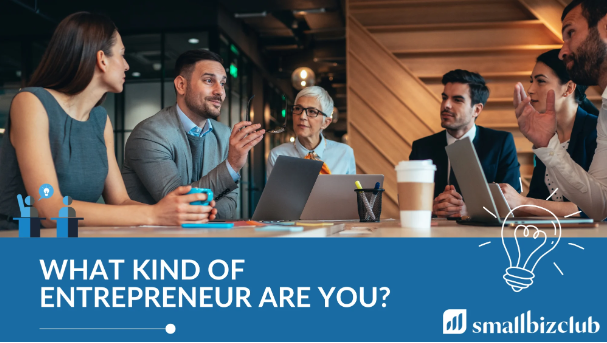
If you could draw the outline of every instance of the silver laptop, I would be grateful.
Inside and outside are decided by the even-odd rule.
[[[350,220],[359,219],[357,198],[355,190],[356,189],[355,182],[359,180],[363,188],[374,188],[378,181],[383,188],[384,175],[319,175],[301,216],[301,220]]]
[[[252,220],[261,221],[283,221],[298,220],[300,217],[321,169],[323,165],[323,161],[319,161],[283,156],[279,156],[271,173],[252,217]]]
[[[493,196],[484,174],[475,149],[469,138],[465,138],[450,145],[445,148],[462,193],[470,220],[459,220],[458,223],[462,224],[492,226],[501,226],[507,215],[506,224],[550,224],[554,219],[551,217],[518,217],[508,216],[510,209],[498,185],[493,186],[495,197]],[[591,223],[594,221],[589,218],[559,218],[560,223]],[[499,203],[499,207],[495,204]]]
[[[498,183],[492,183],[488,185],[493,199],[496,206],[497,214],[498,218],[504,218],[510,213],[511,209]]]

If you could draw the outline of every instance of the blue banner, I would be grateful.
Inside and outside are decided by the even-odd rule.
[[[607,324],[604,263],[607,259],[607,239],[560,239],[558,246],[540,260],[533,270],[528,265],[523,275],[512,269],[513,263],[505,251],[505,246],[512,250],[512,240],[502,244],[502,238],[444,239],[433,238],[287,239],[32,239],[0,239],[0,340],[5,341],[607,341]]]

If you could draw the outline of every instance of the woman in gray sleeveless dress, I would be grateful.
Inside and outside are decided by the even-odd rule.
[[[114,154],[113,130],[105,109],[100,106],[107,92],[118,93],[122,91],[128,65],[124,58],[124,48],[120,35],[112,21],[103,15],[81,12],[70,15],[59,24],[40,63],[28,87],[21,90],[13,100],[0,152],[0,228],[17,229],[13,217],[21,217],[17,198],[19,194],[25,198],[28,194],[37,199],[38,190],[42,184],[51,184],[55,193],[49,198],[33,202],[40,216],[48,219],[42,222],[48,228],[56,225],[50,218],[57,216],[63,206],[63,196],[69,196],[74,200],[71,206],[79,217],[84,217],[83,224],[90,226],[169,225],[194,222],[205,222],[215,217],[216,210],[211,206],[189,205],[194,201],[207,199],[203,194],[184,194],[191,190],[189,186],[176,189],[155,205],[146,205],[131,200],[127,193]],[[95,203],[102,195],[106,204]]]

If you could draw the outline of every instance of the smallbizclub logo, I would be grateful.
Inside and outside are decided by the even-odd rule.
[[[463,334],[466,330],[466,309],[451,309],[444,312],[443,317],[443,334]]]
[[[509,321],[501,322],[497,321],[493,322],[472,322],[472,333],[495,334],[532,334],[536,333],[545,334],[568,333],[588,333],[592,334],[597,333],[600,329],[600,325],[597,321],[593,321],[591,316],[586,320],[583,321],[575,320],[573,315],[568,320],[562,321],[546,321],[544,317],[539,317],[539,322],[532,319],[531,310],[527,312],[515,317],[513,321]],[[463,334],[466,330],[467,314],[467,310],[463,309],[451,309],[445,311],[443,315],[443,334]]]

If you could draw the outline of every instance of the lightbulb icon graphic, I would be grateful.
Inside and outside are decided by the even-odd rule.
[[[557,217],[550,211],[542,207],[534,205],[521,205],[511,210],[506,217],[502,225],[502,242],[510,263],[503,277],[514,292],[519,292],[531,286],[535,277],[534,270],[541,259],[553,250],[558,245],[561,235],[561,226]],[[541,209],[547,212],[555,220],[551,220],[553,227],[542,230],[533,225],[517,225],[514,230],[506,226],[506,220],[512,216],[514,211],[526,207],[533,207]],[[521,249],[521,243],[524,243],[525,247],[531,246],[531,249]],[[514,241],[510,240],[504,238],[514,238]]]
[[[39,191],[40,198],[39,200],[43,199],[47,199],[51,197],[54,193],[54,189],[53,189],[52,185],[48,184],[44,184],[40,186]]]

